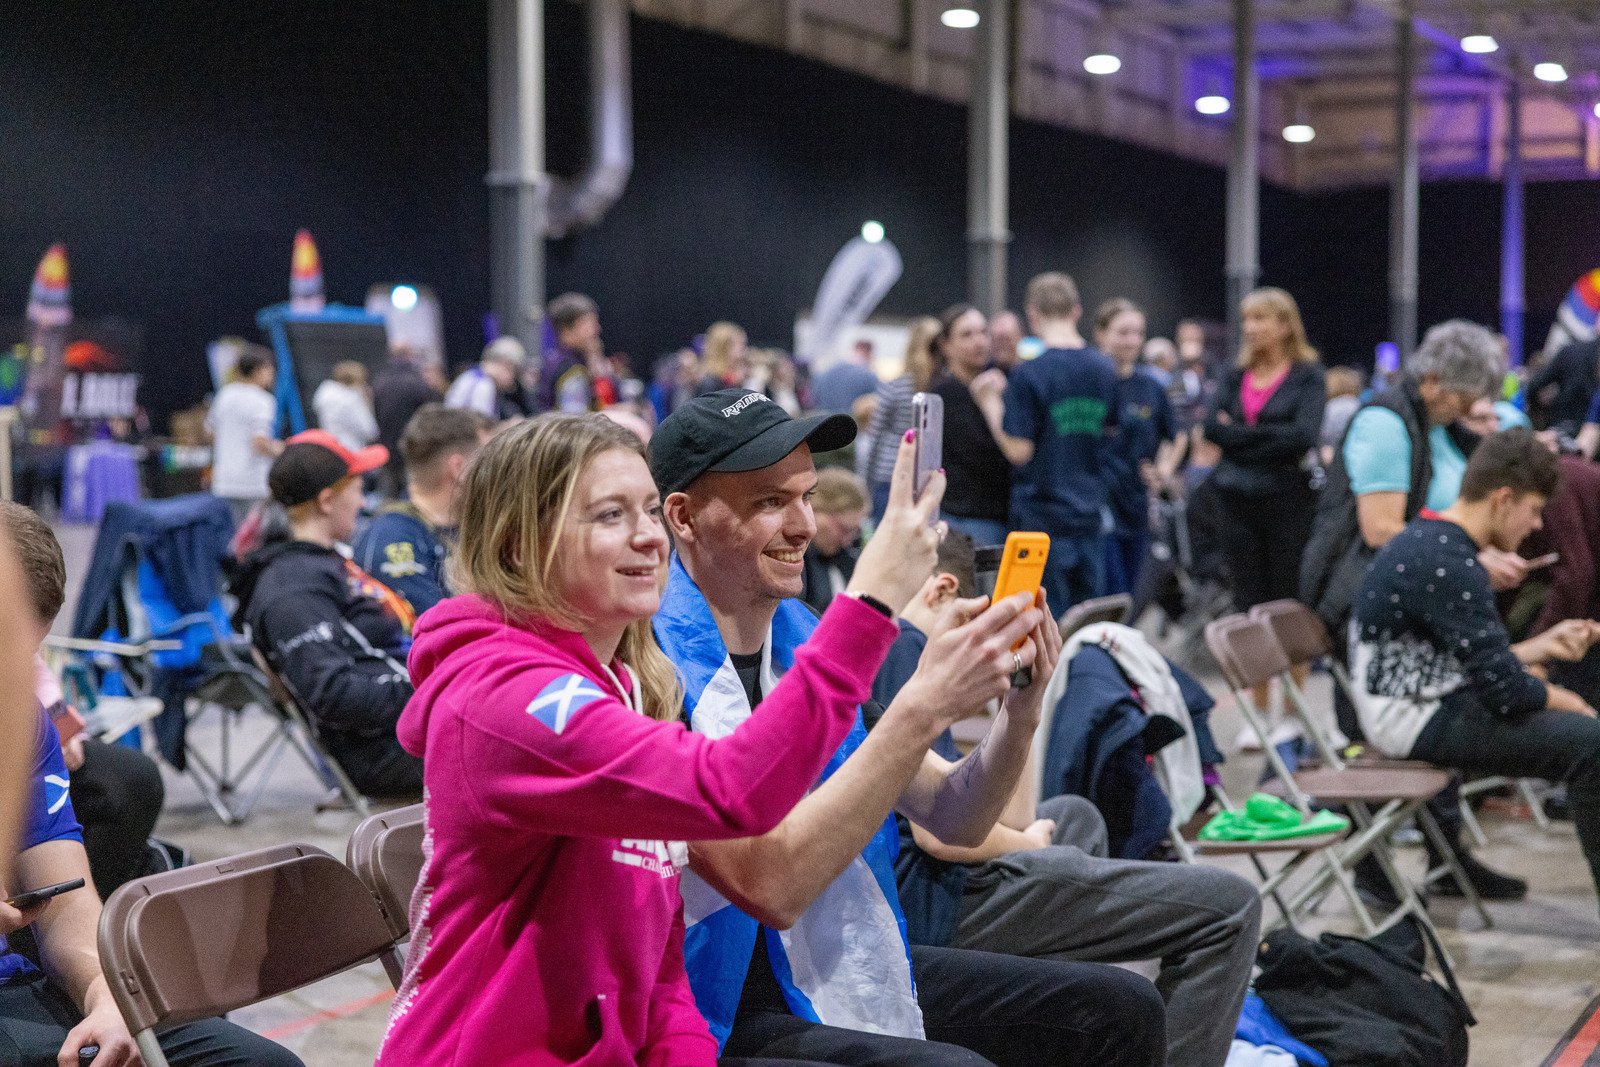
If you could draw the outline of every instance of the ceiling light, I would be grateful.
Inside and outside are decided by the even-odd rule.
[[[1594,106],[1593,111],[1594,115],[1598,118],[1600,118],[1600,102],[1597,102]]]
[[[1564,82],[1568,76],[1562,64],[1551,62],[1543,62],[1535,65],[1533,69],[1534,76],[1541,81],[1555,83]]]
[[[1229,99],[1220,95],[1212,94],[1198,98],[1194,105],[1197,112],[1206,115],[1218,115],[1226,113],[1230,107]]]
[[[1121,62],[1119,58],[1113,55],[1102,53],[1088,56],[1083,63],[1084,69],[1091,74],[1100,75],[1107,75],[1116,73],[1121,68]]]
[[[1285,140],[1291,143],[1301,144],[1309,142],[1315,137],[1315,131],[1309,124],[1301,123],[1297,123],[1286,126],[1281,133]]]
[[[885,236],[885,229],[881,223],[869,220],[862,225],[861,232],[862,238],[869,243],[875,244],[881,242]]]
[[[941,21],[945,26],[956,29],[970,29],[979,25],[980,17],[976,10],[969,8],[955,7],[944,11],[941,16]]]
[[[404,311],[411,310],[418,303],[418,292],[414,287],[407,285],[398,285],[393,288],[390,295],[391,303],[397,310]]]
[[[1468,53],[1479,54],[1492,53],[1498,50],[1498,44],[1494,38],[1487,34],[1474,34],[1461,38],[1460,45],[1462,50]]]

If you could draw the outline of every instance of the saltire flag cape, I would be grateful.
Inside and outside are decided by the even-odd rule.
[[[788,931],[765,930],[767,952],[789,1007],[796,1016],[831,1026],[911,1038],[925,1037],[911,973],[908,941],[893,869],[900,835],[891,815],[866,847]],[[749,702],[702,594],[674,555],[664,598],[653,623],[660,644],[685,679],[685,705],[692,729],[712,738],[727,736],[751,714]],[[685,924],[685,967],[698,1006],[721,1050],[728,1038],[761,926],[688,869],[681,878]],[[781,601],[763,649],[762,692],[769,695],[818,621],[800,600]],[[867,736],[858,713],[856,725],[824,769],[818,784],[834,773]]]

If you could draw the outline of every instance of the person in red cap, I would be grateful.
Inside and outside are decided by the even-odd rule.
[[[267,476],[272,497],[288,511],[293,540],[271,543],[247,557],[230,587],[240,604],[235,625],[248,625],[252,639],[304,707],[321,744],[365,795],[380,797],[419,797],[422,787],[422,761],[401,749],[394,727],[412,691],[402,649],[415,617],[406,601],[365,572],[335,547],[351,541],[362,502],[361,475],[388,462],[388,449],[376,444],[352,453],[324,430],[310,430],[291,437]]]

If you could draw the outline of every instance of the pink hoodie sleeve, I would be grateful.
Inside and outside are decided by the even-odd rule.
[[[676,723],[663,723],[641,717],[591,679],[588,684],[609,694],[560,707],[540,701],[579,683],[583,676],[551,666],[518,672],[481,695],[463,694],[458,773],[485,822],[510,830],[537,830],[569,836],[630,837],[688,840],[758,836],[775,827],[805,793],[854,724],[857,706],[869,697],[872,680],[898,630],[894,623],[854,598],[840,597],[830,606],[810,640],[797,651],[793,665],[756,713],[725,739],[711,740]],[[534,713],[536,706],[559,730]]]
[[[717,1060],[717,1046],[710,1034],[705,1020],[696,1006],[684,967],[683,946],[685,931],[682,902],[680,898],[649,1008],[647,1037],[639,1058],[642,1067],[715,1067]]]

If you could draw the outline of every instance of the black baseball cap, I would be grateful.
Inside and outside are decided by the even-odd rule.
[[[741,472],[761,469],[777,463],[805,442],[813,452],[829,452],[846,446],[856,437],[856,424],[848,414],[826,413],[795,419],[763,393],[742,389],[726,389],[699,396],[683,404],[659,425],[649,441],[652,473],[663,496],[684,490],[706,472]]]
[[[384,465],[388,459],[388,449],[381,445],[371,445],[353,452],[340,443],[332,434],[320,429],[306,430],[288,439],[286,446],[271,466],[268,476],[269,489],[274,500],[286,507],[292,507],[316,498],[319,493],[353,474],[362,474]]]

